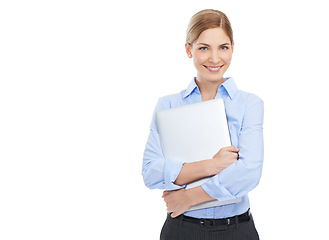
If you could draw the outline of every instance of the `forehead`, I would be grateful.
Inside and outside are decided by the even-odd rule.
[[[206,43],[210,45],[219,45],[225,43],[230,43],[230,39],[222,28],[218,27],[219,28],[211,28],[206,30],[202,32],[196,42],[195,42],[196,44],[201,43]]]

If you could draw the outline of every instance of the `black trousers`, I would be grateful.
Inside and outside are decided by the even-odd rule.
[[[250,215],[250,219],[246,221],[239,222],[237,218],[229,224],[215,225],[210,226],[186,221],[181,217],[173,218],[168,214],[167,218],[161,231],[160,240],[259,240],[259,236],[255,227],[252,215]]]

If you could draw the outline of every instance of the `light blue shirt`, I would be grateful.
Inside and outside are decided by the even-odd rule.
[[[219,86],[215,99],[222,98],[224,101],[229,129],[232,145],[240,149],[239,156],[239,160],[208,180],[208,181],[200,186],[212,197],[220,201],[224,201],[238,198],[242,198],[242,201],[238,203],[185,212],[184,215],[197,218],[225,218],[241,214],[247,211],[250,206],[248,195],[249,192],[258,185],[261,176],[262,170],[264,150],[263,143],[263,124],[264,106],[263,102],[260,98],[253,94],[238,90],[233,78],[225,78],[225,82]],[[155,119],[155,113],[160,110],[172,108],[194,103],[201,102],[202,97],[194,78],[186,89],[177,94],[170,95],[160,98],[155,108],[151,125],[148,139],[144,153],[142,173],[145,185],[151,189],[158,189],[175,190],[184,187],[173,184],[181,170],[183,163],[172,159],[164,159]]]

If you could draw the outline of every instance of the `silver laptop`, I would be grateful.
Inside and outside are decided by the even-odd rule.
[[[156,120],[160,137],[161,144],[165,158],[168,158],[183,162],[190,162],[211,159],[222,147],[226,147],[231,145],[229,132],[223,99],[217,99],[191,104],[179,107],[158,111],[156,114]],[[241,199],[228,200],[230,201],[220,202],[216,200],[192,206],[188,211],[211,207],[241,202]],[[205,178],[188,184],[186,189],[192,188],[200,185],[206,182],[209,178]]]

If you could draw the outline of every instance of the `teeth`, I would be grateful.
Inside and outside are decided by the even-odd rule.
[[[221,68],[219,67],[214,68],[212,67],[208,67],[210,70],[215,71],[219,70]]]

